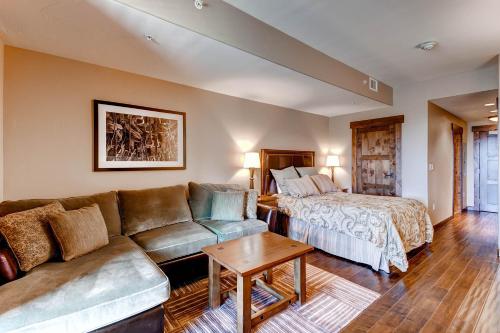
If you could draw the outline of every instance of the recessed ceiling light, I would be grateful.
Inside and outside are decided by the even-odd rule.
[[[483,105],[486,107],[491,106],[495,106],[495,103],[488,103]]]
[[[204,1],[202,0],[194,0],[194,5],[196,9],[202,10],[204,6]]]
[[[498,122],[498,116],[492,116],[487,118],[489,119],[489,120],[493,122]]]
[[[438,42],[436,41],[425,41],[427,42],[423,42],[416,45],[415,48],[417,48],[425,51],[429,51],[436,47],[438,44]]]

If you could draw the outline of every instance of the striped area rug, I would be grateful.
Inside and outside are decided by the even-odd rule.
[[[303,305],[292,304],[287,309],[254,327],[254,332],[265,333],[285,333],[290,332],[317,333],[338,332],[381,295],[342,278],[311,265],[307,265],[307,302]],[[229,298],[217,309],[213,310],[208,309],[208,278],[178,288],[172,291],[170,300],[165,303],[165,332],[207,333],[216,332],[236,332],[236,307],[233,301]],[[273,286],[281,291],[288,293],[293,293],[293,263],[289,262],[274,269]],[[253,287],[252,292],[252,304],[260,309],[278,300],[275,297],[258,287]],[[229,290],[236,285],[236,275],[226,270],[221,275],[221,291]]]

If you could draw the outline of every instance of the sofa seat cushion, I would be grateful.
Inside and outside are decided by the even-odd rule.
[[[245,236],[251,235],[263,232],[268,231],[268,224],[260,220],[256,219],[245,219],[247,220],[237,222],[233,221],[207,220],[202,220],[196,221],[217,235],[217,239],[218,243],[239,238]]]
[[[169,281],[163,273],[150,259],[137,244],[125,236],[117,236],[110,239],[110,244],[91,253],[68,262],[49,262],[36,267],[23,277],[0,287],[0,332],[87,332],[100,328],[155,307],[163,303],[169,298],[170,290]]]
[[[134,241],[142,247],[155,263],[161,263],[170,260],[200,252],[202,247],[215,244],[217,243],[217,236],[213,233],[194,222],[185,222],[154,229],[137,234],[131,237]]]

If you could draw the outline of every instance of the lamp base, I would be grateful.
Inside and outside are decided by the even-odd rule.
[[[255,169],[253,168],[249,168],[250,177],[249,180],[249,189],[253,190],[254,188],[254,175]]]

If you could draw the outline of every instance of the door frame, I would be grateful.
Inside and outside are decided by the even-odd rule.
[[[479,200],[480,194],[480,173],[479,175],[480,167],[479,169],[480,163],[480,132],[484,132],[495,131],[497,130],[497,125],[493,124],[492,125],[472,126],[471,130],[473,134],[473,147],[474,169],[474,206],[470,208],[475,211],[480,211],[480,204]]]
[[[404,123],[404,115],[399,115],[395,116],[387,117],[351,122],[350,126],[352,133],[352,171],[351,175],[352,181],[352,189],[353,193],[357,193],[358,186],[357,181],[358,166],[357,159],[358,152],[357,147],[358,133],[360,129],[368,129],[382,126],[395,125],[395,155],[396,167],[395,176],[396,196],[402,196],[402,165],[401,154],[402,128],[401,124]]]
[[[462,126],[452,123],[451,126],[452,137],[453,151],[453,185],[452,216],[459,214],[463,208],[464,188],[463,179],[464,181],[463,164],[464,157],[463,150],[463,134],[464,130]],[[460,136],[460,141],[459,145],[455,145],[455,138],[456,134]],[[459,151],[459,161],[457,162],[456,158],[457,150]],[[455,209],[457,201],[459,202],[459,209],[458,211]],[[461,195],[457,196],[457,187],[460,187],[460,194]]]

